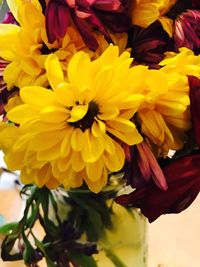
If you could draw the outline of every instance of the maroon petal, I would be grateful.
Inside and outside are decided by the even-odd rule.
[[[168,191],[163,191],[153,184],[136,190],[129,195],[125,195],[119,196],[116,200],[116,202],[122,205],[129,205],[135,207],[140,208],[143,214],[152,222],[157,219],[160,215],[168,213],[178,213],[187,208],[194,200],[198,194],[200,190],[200,154],[196,154],[176,160],[164,167],[163,172],[167,180],[168,184]]]
[[[96,0],[93,5],[94,5],[94,7],[101,10],[110,11],[115,11],[119,10],[119,9],[121,6],[121,1],[119,0]]]
[[[190,102],[191,102],[190,106],[192,121],[196,144],[200,147],[200,79],[197,79],[199,78],[193,76],[189,76],[188,79],[189,79],[190,93]]]
[[[75,25],[80,33],[85,43],[89,48],[90,49],[94,51],[98,48],[98,43],[96,39],[93,35],[91,29],[87,23],[86,20],[78,17],[74,14],[72,12],[72,17]]]
[[[57,38],[63,38],[67,30],[67,28],[69,24],[70,18],[70,14],[68,6],[65,3],[59,2],[59,4],[54,0],[50,0],[46,10],[46,15],[45,17],[46,29],[49,43],[53,43]]]
[[[119,33],[123,32],[127,32],[130,28],[131,26],[131,22],[130,18],[126,12],[117,13],[111,12],[106,12],[98,10],[94,13],[96,13],[104,25],[105,25],[112,31]]]

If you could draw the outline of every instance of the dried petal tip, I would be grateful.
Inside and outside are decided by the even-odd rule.
[[[159,188],[163,190],[167,190],[168,186],[164,175],[154,155],[144,140],[143,142],[137,145],[130,149],[129,158],[129,162],[127,162],[125,169],[125,175],[124,177],[133,188],[140,188],[146,186],[147,183],[151,183],[153,181]],[[127,151],[126,154],[127,156]]]

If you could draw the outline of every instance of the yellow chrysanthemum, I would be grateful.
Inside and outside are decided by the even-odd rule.
[[[172,34],[172,29],[173,21],[170,19],[164,16],[171,7],[175,4],[177,0],[135,0],[134,2],[133,0],[132,15],[132,24],[140,26],[145,28],[147,27],[154,22],[154,21],[159,20],[162,25],[164,29],[169,35],[171,38]]]
[[[143,135],[147,137],[150,143],[155,149],[157,156],[166,156],[171,148],[177,150],[183,146],[184,137],[184,132],[190,128],[190,115],[188,110],[189,102],[189,89],[186,76],[183,76],[174,70],[173,74],[167,74],[160,70],[148,70],[146,67],[146,72],[144,72],[144,67],[138,66],[134,68],[135,77],[133,80],[135,85],[134,92],[139,92],[145,96],[145,100],[137,112],[137,116]]]
[[[190,75],[197,76],[195,77],[200,77],[200,55],[196,56],[193,51],[187,48],[184,47],[179,49],[180,53],[171,52],[167,52],[165,55],[165,59],[158,64],[162,66],[162,71],[166,73],[172,73],[176,72],[183,76]]]
[[[67,65],[72,56],[79,50],[90,52],[84,44],[80,36],[73,27],[69,27],[67,32],[63,39],[56,40],[53,44],[48,43],[45,25],[45,16],[43,15],[41,7],[37,0],[33,1],[19,1],[9,1],[11,9],[14,13],[19,24],[20,25],[6,24],[0,24],[0,36],[1,40],[0,45],[0,56],[5,59],[12,62],[6,67],[4,74],[4,79],[6,82],[9,89],[14,86],[21,87],[28,85],[40,85],[47,86],[47,78],[44,64],[48,54],[53,53],[58,57],[62,65],[62,70],[67,71]]]
[[[83,52],[78,52],[71,60],[68,67],[68,82],[64,82],[63,72],[57,57],[52,54],[48,56],[45,64],[48,78],[52,90],[37,86],[28,86],[20,90],[20,96],[24,103],[9,111],[7,115],[9,120],[19,125],[18,130],[20,135],[6,154],[5,159],[9,169],[20,169],[22,181],[26,183],[35,183],[39,186],[45,185],[52,187],[62,184],[67,188],[80,186],[84,180],[92,191],[99,192],[107,182],[108,173],[118,171],[123,167],[125,159],[124,151],[118,142],[123,142],[129,145],[133,145],[141,142],[142,138],[131,119],[145,99],[141,93],[130,93],[134,84],[129,82],[134,76],[133,68],[129,68],[132,61],[129,53],[125,52],[119,56],[118,47],[110,46],[98,59],[91,62],[89,56]]]

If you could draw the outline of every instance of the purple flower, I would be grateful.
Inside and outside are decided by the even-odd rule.
[[[175,24],[174,38],[175,48],[178,52],[178,48],[182,47],[186,47],[194,51],[196,55],[200,53],[200,11],[196,10],[187,10],[189,11],[183,13],[176,19]]]
[[[120,196],[116,200],[116,202],[122,205],[129,205],[135,207],[140,208],[142,212],[149,220],[150,223],[157,219],[160,215],[168,213],[178,213],[182,211],[188,207],[194,200],[198,194],[200,190],[200,153],[198,154],[192,155],[185,157],[179,159],[172,162],[163,168],[163,172],[167,180],[168,186],[168,190],[165,191],[161,190],[153,183],[141,188],[137,189],[133,192],[129,194]]]
[[[144,63],[148,65],[153,68],[157,68],[157,64],[164,58],[164,53],[165,51],[166,53],[169,40],[169,37],[161,25],[158,21],[156,21],[148,27],[144,29],[138,26],[134,26],[131,30],[129,36],[129,42],[128,46],[132,48],[132,55],[137,62],[140,63]]]
[[[121,0],[56,0],[50,0],[47,6],[46,13],[46,26],[48,39],[51,44],[58,38],[62,38],[65,34],[68,26],[72,20],[74,24],[77,28],[86,44],[90,49],[95,50],[99,47],[96,39],[92,33],[92,29],[96,29],[102,33],[108,42],[112,42],[111,38],[108,32],[107,28],[117,32],[127,31],[130,21],[126,11],[126,4],[124,5]]]
[[[189,79],[190,93],[190,104],[191,116],[193,127],[194,137],[195,135],[195,141],[199,148],[200,146],[200,79],[197,78],[193,76],[189,76],[188,79]]]

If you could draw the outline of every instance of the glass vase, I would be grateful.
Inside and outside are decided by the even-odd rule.
[[[105,235],[102,239],[99,240],[99,247],[100,249],[99,254],[96,255],[95,258],[99,267],[146,267],[147,265],[147,223],[145,217],[136,209],[127,209],[115,203],[113,206],[112,225],[112,229],[106,230]]]

